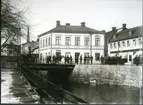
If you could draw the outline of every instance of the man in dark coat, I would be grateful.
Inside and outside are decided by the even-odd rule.
[[[82,64],[82,54],[80,57],[80,64]]]
[[[72,56],[70,54],[70,64],[72,64]]]
[[[53,57],[53,63],[56,63],[56,58],[54,54]]]
[[[50,64],[51,62],[51,56],[50,54],[48,58],[49,62]]]
[[[84,55],[84,64],[86,64],[86,55]]]
[[[65,62],[66,65],[67,59],[66,55],[64,58]]]
[[[87,59],[87,64],[89,64],[89,63],[90,58],[88,54]]]
[[[67,64],[69,64],[69,56],[67,56]]]
[[[92,55],[90,56],[91,64],[93,63],[93,56]]]
[[[101,56],[101,63],[102,65],[104,61],[104,57],[102,56]]]
[[[47,55],[46,59],[46,63],[49,64],[49,56]]]

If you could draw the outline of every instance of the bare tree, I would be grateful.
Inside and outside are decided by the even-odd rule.
[[[21,36],[23,34],[22,30],[24,30],[25,26],[27,26],[25,19],[24,14],[25,11],[21,10],[18,10],[14,5],[13,7],[13,2],[17,2],[13,0],[1,0],[1,50],[2,50],[4,46],[7,42],[16,41],[18,36]]]

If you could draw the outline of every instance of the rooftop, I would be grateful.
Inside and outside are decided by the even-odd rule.
[[[118,41],[123,40],[134,38],[135,38],[139,37],[143,35],[143,30],[142,26],[138,26],[136,27],[123,29],[121,28],[116,29],[115,27],[115,30],[110,31],[106,33],[107,38],[108,36],[108,41],[110,42],[114,42]],[[114,36],[115,34],[115,38]]]
[[[93,29],[85,26],[85,22],[82,22],[81,25],[77,26],[73,25],[68,24],[70,23],[66,23],[66,25],[60,25],[60,23],[61,22],[57,21],[57,26],[54,28],[46,32],[39,35],[38,37],[45,35],[49,33],[76,33],[91,34],[100,34],[104,33],[98,30]]]

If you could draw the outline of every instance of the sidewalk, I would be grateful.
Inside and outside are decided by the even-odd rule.
[[[33,104],[37,103],[37,101],[32,99],[31,95],[29,94],[28,89],[29,86],[25,83],[23,79],[21,79],[21,77],[16,70],[12,69],[1,69],[1,103],[10,103],[15,104],[13,103],[18,104],[25,103],[29,104]]]

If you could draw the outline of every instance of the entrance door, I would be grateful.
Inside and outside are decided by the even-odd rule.
[[[95,53],[95,59],[96,61],[100,60],[100,53]]]
[[[75,53],[75,63],[78,63],[78,60],[80,53]]]

